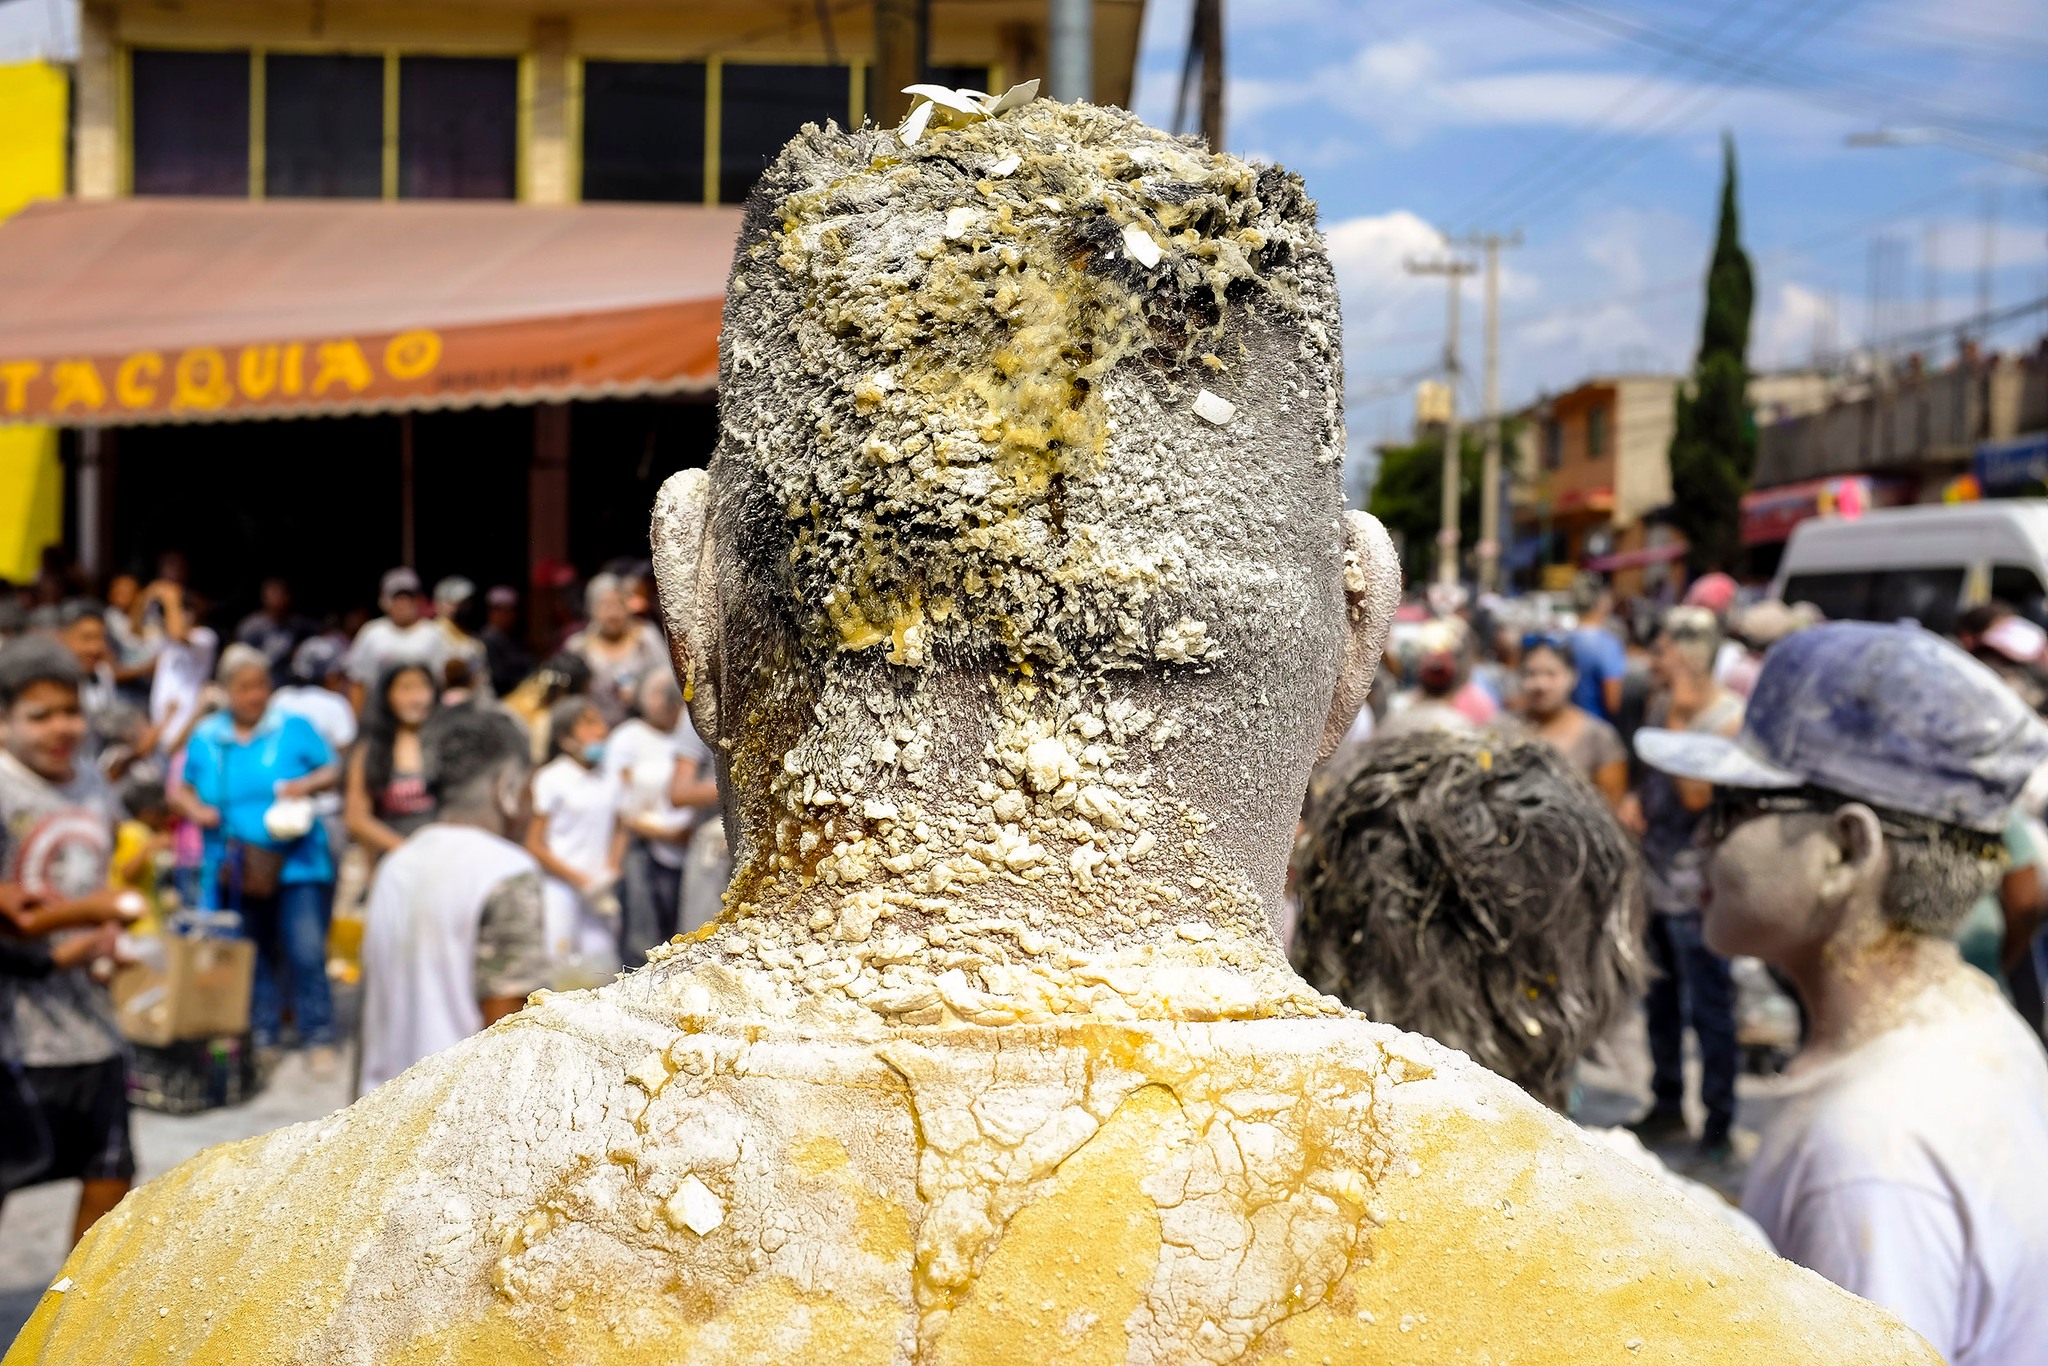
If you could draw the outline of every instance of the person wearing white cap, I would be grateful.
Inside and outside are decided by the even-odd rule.
[[[366,693],[388,666],[402,662],[423,664],[439,686],[448,652],[447,640],[437,625],[422,614],[422,583],[416,571],[402,566],[386,572],[380,583],[379,604],[386,614],[365,624],[356,636],[347,656],[346,669],[352,684],[352,702],[360,715]]]
[[[1783,1255],[1892,1310],[1958,1366],[2016,1366],[2042,1360],[2048,1323],[2048,1064],[2038,1042],[1989,980],[1963,963],[1951,938],[1975,898],[1994,884],[2003,866],[2000,834],[2025,781],[2048,757],[2048,728],[1989,670],[1940,638],[1914,627],[1836,622],[1786,638],[1767,656],[1737,737],[1644,729],[1635,739],[1642,760],[1668,774],[1715,787],[1706,841],[1704,938],[1717,953],[1757,955],[1790,977],[1806,1008],[1810,1034],[1784,1079],[1759,1099],[1761,1142],[1742,1201]]]

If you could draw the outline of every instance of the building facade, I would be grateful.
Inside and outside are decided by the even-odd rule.
[[[1755,569],[1771,569],[1793,527],[1804,518],[1840,512],[1845,496],[1854,507],[2042,493],[2048,458],[2035,460],[2028,454],[2048,444],[2048,338],[2027,353],[1984,355],[1968,344],[1955,362],[1939,369],[1924,369],[1916,356],[1899,369],[1837,382],[1823,403],[1761,427],[1752,491],[1744,500],[1744,536]]]
[[[910,75],[948,84],[991,88],[1044,73],[1047,0],[933,0],[927,6],[635,0],[310,0],[86,0],[70,79],[69,204],[38,207],[0,229],[0,288],[41,299],[0,324],[0,431],[62,430],[64,543],[91,579],[180,549],[224,615],[252,602],[261,574],[286,574],[314,612],[361,605],[390,564],[545,588],[617,558],[643,558],[652,493],[671,471],[704,461],[715,439],[716,312],[740,201],[780,146],[806,122],[893,119],[903,103],[879,74],[904,71],[902,44],[878,51],[876,12],[927,15]],[[1097,100],[1128,104],[1143,0],[1095,0],[1094,67]]]
[[[1620,592],[1641,592],[1684,547],[1646,517],[1672,500],[1668,453],[1675,425],[1676,377],[1657,375],[1595,376],[1532,407],[1525,416],[1512,504],[1518,563],[1535,586],[1562,587],[1582,568],[1610,573]]]

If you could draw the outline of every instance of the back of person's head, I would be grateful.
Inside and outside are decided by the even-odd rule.
[[[119,795],[123,809],[130,817],[140,820],[169,809],[165,784],[153,779],[131,778],[120,784]]]
[[[421,729],[424,781],[437,804],[443,808],[468,806],[488,794],[489,781],[502,771],[511,769],[523,778],[529,763],[529,741],[516,722],[498,711],[464,707],[440,711]]]
[[[88,620],[104,624],[106,607],[96,599],[81,597],[65,599],[57,608],[57,624],[60,629],[67,630],[81,622]]]
[[[1292,956],[1307,981],[1368,1015],[1458,1048],[1560,1109],[1577,1060],[1628,1010],[1646,977],[1638,944],[1636,854],[1602,797],[1546,742],[1433,731],[1379,740],[1343,751],[1313,779],[1295,863],[1300,905]]]
[[[1128,796],[1206,826],[1201,852],[1230,866],[1207,876],[1277,896],[1286,839],[1332,711],[1353,621],[1389,612],[1399,584],[1342,514],[1342,431],[1335,276],[1300,179],[1154,131],[1120,110],[1038,101],[904,145],[891,129],[808,126],[790,142],[750,195],[726,307],[720,439],[708,473],[673,478],[655,512],[656,571],[672,638],[700,634],[689,689],[699,731],[771,758],[735,789],[730,818],[739,861],[828,814],[804,793],[917,788],[933,810],[976,807],[975,784],[1039,793],[1056,867],[1069,861],[1057,802],[1147,768],[1152,787]],[[1347,592],[1376,604],[1347,619]],[[766,855],[795,868],[796,845]]]
[[[75,690],[83,686],[84,676],[75,656],[59,642],[40,636],[27,636],[0,646],[0,710],[11,709],[34,684],[47,682]]]
[[[329,635],[316,635],[305,640],[293,652],[290,668],[292,679],[301,685],[316,686],[341,673],[346,653],[345,647]]]
[[[1957,618],[1956,633],[1967,644],[1973,643],[1973,638],[1981,636],[2000,621],[2014,614],[2014,610],[2010,604],[1994,599],[1966,608]]]
[[[580,655],[566,650],[550,656],[541,666],[538,672],[543,679],[546,704],[550,706],[563,697],[586,695],[593,683],[593,676],[589,663]]]
[[[1703,607],[1682,605],[1668,609],[1661,620],[1658,637],[1660,643],[1670,649],[1689,668],[1702,675],[1711,673],[1721,642],[1721,632],[1717,618],[1711,610]]]

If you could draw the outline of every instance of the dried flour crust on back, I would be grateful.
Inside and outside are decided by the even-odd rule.
[[[927,1362],[1525,1361],[1898,1363],[1938,1359],[1885,1313],[1751,1246],[1457,1053],[1360,1018],[817,1031],[793,1020],[662,1013],[628,983],[554,998],[423,1064],[339,1115],[205,1153],[136,1193],[88,1236],[6,1360],[20,1363]],[[670,976],[664,1000],[729,1000],[735,983],[702,971]]]

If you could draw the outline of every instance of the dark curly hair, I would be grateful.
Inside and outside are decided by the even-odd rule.
[[[1309,982],[1369,1016],[1457,1047],[1554,1108],[1563,1108],[1576,1062],[1638,996],[1647,976],[1640,949],[1637,853],[1599,794],[1542,740],[1430,732],[1371,742],[1340,753],[1313,781],[1295,863],[1300,909],[1292,957]]]

